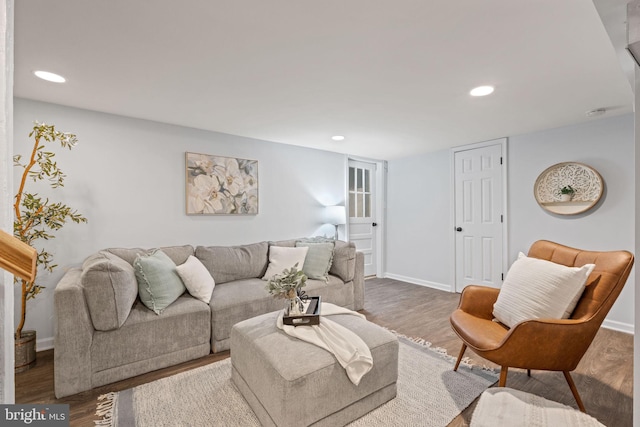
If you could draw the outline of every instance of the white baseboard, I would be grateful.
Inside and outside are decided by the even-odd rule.
[[[38,339],[36,341],[36,351],[42,351],[52,349],[54,348],[54,338],[52,337],[48,337],[50,338]]]
[[[448,292],[453,292],[453,291],[450,285],[418,279],[396,274],[388,272],[384,274],[384,278],[388,278],[418,285],[436,289]]]
[[[634,325],[616,321],[605,319],[602,324],[602,327],[609,329],[634,335]]]
[[[383,277],[405,282],[427,287],[449,292],[454,292],[450,285],[443,284],[409,277],[392,273],[385,273]],[[605,328],[634,335],[634,325],[612,320],[605,319],[602,325]]]

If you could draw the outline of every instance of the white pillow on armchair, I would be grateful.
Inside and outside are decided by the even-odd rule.
[[[556,319],[569,318],[582,294],[588,277],[594,269],[595,264],[586,264],[581,267],[569,267],[544,260],[528,257],[520,252],[518,258],[509,270],[503,284],[493,309],[493,314],[497,320],[510,327],[524,320],[543,318],[551,318]]]

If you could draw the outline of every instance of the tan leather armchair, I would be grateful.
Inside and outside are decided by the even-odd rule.
[[[592,262],[596,266],[587,281],[586,288],[570,319],[536,319],[520,322],[510,329],[493,320],[493,306],[499,294],[499,289],[472,285],[463,290],[458,308],[451,314],[450,321],[453,329],[463,342],[454,370],[457,369],[467,347],[471,348],[478,355],[501,366],[499,386],[504,388],[509,367],[535,370],[562,371],[581,411],[585,409],[570,373],[575,369],[594,338],[601,324],[623,288],[634,262],[634,255],[627,251],[598,252],[581,250],[542,240],[531,245],[528,256],[546,260],[567,266],[581,266]]]

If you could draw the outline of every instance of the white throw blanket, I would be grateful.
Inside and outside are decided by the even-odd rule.
[[[357,386],[364,375],[370,371],[373,365],[373,360],[370,350],[364,341],[352,331],[327,318],[327,316],[342,314],[354,315],[366,319],[364,315],[351,310],[328,303],[322,303],[321,310],[321,320],[319,325],[305,326],[292,326],[283,324],[284,310],[280,313],[277,319],[277,327],[289,335],[318,346],[332,353],[346,372],[351,382]]]

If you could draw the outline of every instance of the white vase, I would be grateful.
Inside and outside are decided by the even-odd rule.
[[[573,195],[571,194],[561,194],[560,197],[560,201],[563,202],[567,202],[571,201]]]

